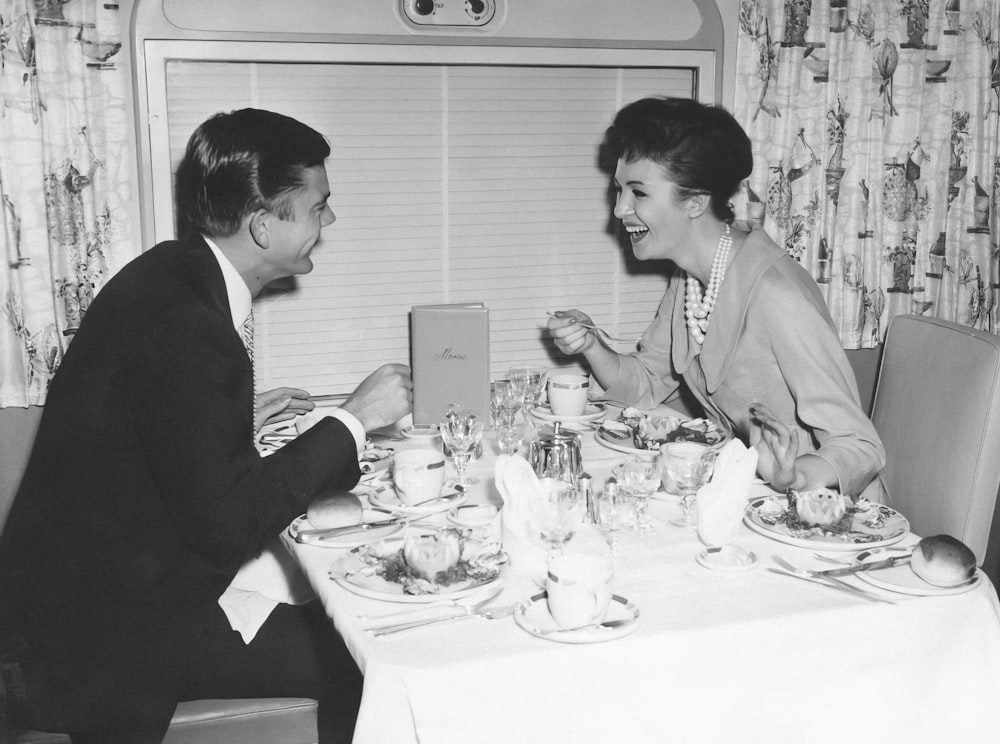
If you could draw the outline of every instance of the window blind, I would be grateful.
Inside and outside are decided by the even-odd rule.
[[[609,176],[598,167],[598,146],[615,112],[626,102],[648,95],[693,96],[696,70],[683,68],[324,63],[169,61],[166,68],[167,111],[172,170],[176,171],[191,131],[212,113],[250,106],[274,110],[300,119],[328,137],[333,151],[327,164],[335,222],[326,229],[313,252],[314,272],[296,278],[293,290],[267,293],[255,301],[257,375],[263,386],[295,385],[316,394],[348,394],[367,374],[383,363],[409,361],[409,309],[416,304],[482,301],[490,310],[492,376],[500,377],[515,363],[574,367],[577,360],[564,357],[550,344],[545,329],[546,311],[580,307],[616,335],[639,336],[651,319],[664,289],[663,266],[639,265],[620,243],[613,218]]]

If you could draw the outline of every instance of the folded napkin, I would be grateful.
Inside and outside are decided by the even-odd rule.
[[[696,502],[698,531],[702,540],[709,546],[723,546],[731,542],[735,533],[741,522],[756,472],[758,453],[755,448],[747,448],[739,439],[732,439],[724,445],[717,458],[710,482],[698,490]]]
[[[494,474],[496,487],[504,503],[501,513],[502,517],[504,548],[521,571],[540,583],[545,580],[548,549],[531,517],[531,500],[544,498],[544,488],[528,461],[520,455],[500,455],[496,461]],[[598,528],[591,524],[583,523],[565,548],[566,552],[582,551],[595,553],[610,550]]]
[[[230,622],[230,626],[241,634],[245,643],[249,644],[278,603],[297,605],[303,604],[316,596],[301,570],[280,539],[276,537],[260,554],[243,565],[218,601]]]

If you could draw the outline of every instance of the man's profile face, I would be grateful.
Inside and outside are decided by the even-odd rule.
[[[335,221],[335,216],[328,203],[330,192],[327,174],[324,165],[318,165],[304,170],[304,185],[291,200],[292,216],[283,220],[274,215],[270,221],[270,240],[266,258],[279,277],[310,273],[314,265],[309,255],[319,239],[321,229]]]

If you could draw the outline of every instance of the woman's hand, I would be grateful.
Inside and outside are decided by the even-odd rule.
[[[593,325],[591,318],[577,309],[556,311],[548,320],[548,326],[550,334],[557,348],[563,353],[569,355],[583,353],[592,347],[596,342],[595,333],[579,324],[584,323]]]
[[[283,387],[261,393],[255,396],[254,409],[254,430],[256,435],[264,425],[291,419],[315,409],[315,404],[309,399],[310,395],[307,391],[293,388]]]
[[[750,444],[758,450],[758,474],[775,489],[781,491],[796,486],[796,469],[795,465],[799,447],[798,430],[790,427],[776,417],[763,404],[753,403],[749,408],[751,428],[750,433]]]

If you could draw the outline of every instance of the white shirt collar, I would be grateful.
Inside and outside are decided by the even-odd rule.
[[[249,289],[240,274],[229,260],[211,239],[203,235],[203,238],[215,257],[221,269],[225,283],[234,328],[238,331],[242,330],[244,322],[251,311],[252,299]]]

